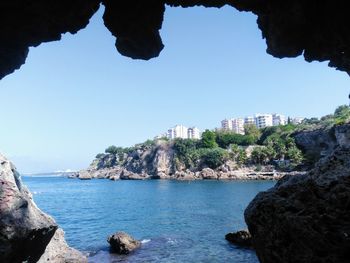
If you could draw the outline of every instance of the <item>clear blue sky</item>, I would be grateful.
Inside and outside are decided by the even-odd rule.
[[[26,63],[20,70],[0,81],[1,122],[0,137],[0,151],[13,160],[21,172],[39,172],[63,169],[79,169],[88,166],[96,154],[112,144],[123,146],[129,146],[155,136],[174,124],[195,125],[202,129],[218,127],[223,118],[248,115],[258,112],[276,112],[293,116],[318,117],[332,112],[339,105],[347,103],[350,80],[347,74],[327,67],[327,63],[307,63],[302,58],[290,59],[277,59],[265,53],[266,45],[256,24],[256,17],[248,13],[240,13],[232,8],[226,7],[222,9],[193,8],[189,9],[167,8],[161,33],[165,47],[159,58],[148,61],[133,60],[119,55],[114,46],[114,39],[103,25],[101,9],[92,19],[87,28],[75,35],[65,34],[62,41],[43,44],[31,50]]]

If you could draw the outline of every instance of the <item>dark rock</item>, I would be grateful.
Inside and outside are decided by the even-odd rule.
[[[324,263],[329,262],[334,263],[349,262],[350,254],[350,124],[336,128],[338,146],[331,155],[320,160],[312,171],[305,175],[287,176],[280,180],[272,189],[258,194],[245,210],[245,219],[252,237],[254,247],[261,263],[306,263],[313,262]]]
[[[226,240],[235,245],[242,247],[248,248],[252,247],[252,238],[248,230],[242,230],[237,232],[232,233],[228,233],[225,237]]]
[[[52,218],[42,212],[35,204],[29,191],[22,183],[19,175],[12,163],[0,154],[0,262],[8,263],[26,262],[30,263],[33,262],[80,263],[87,262],[86,257],[74,249],[68,247],[64,239],[63,231],[58,227]]]
[[[111,251],[116,253],[119,254],[128,254],[141,246],[141,242],[137,240],[136,240],[129,235],[123,232],[118,232],[114,234],[110,236],[109,236],[107,240],[111,247]]]
[[[159,32],[161,28],[166,4],[173,6],[190,7],[194,6],[219,7],[230,5],[241,11],[248,11],[258,15],[257,23],[266,41],[268,53],[279,58],[303,55],[306,61],[330,61],[329,65],[350,74],[350,39],[347,34],[350,23],[348,16],[348,3],[344,1],[338,1],[296,0],[292,1],[250,0],[151,0],[147,1],[137,0],[130,1],[122,0],[118,1],[110,0],[35,0],[27,2],[22,0],[2,0],[0,4],[0,23],[1,27],[0,48],[0,79],[18,69],[25,61],[30,47],[35,47],[45,42],[59,40],[65,32],[75,33],[85,27],[102,2],[105,7],[104,22],[106,26],[116,38],[116,48],[122,54],[137,59],[148,59],[158,56],[163,47]]]
[[[305,131],[301,131],[294,134],[293,133],[293,137],[297,145],[303,152],[307,159],[309,166],[314,166],[316,162],[320,160],[321,158],[331,154],[337,145],[337,142],[335,134],[335,128],[327,129],[323,128],[313,130]]]
[[[46,247],[55,233],[57,226],[53,219],[39,210],[32,200],[31,194],[28,190],[21,182],[20,177],[12,163],[8,161],[5,157],[0,154],[0,262],[37,262],[44,252]]]
[[[0,26],[1,30],[0,43],[0,79],[16,70],[25,62],[30,47],[34,47],[39,45],[44,42],[60,40],[62,34],[69,32],[73,34],[86,26],[89,22],[90,17],[98,10],[99,6],[100,0],[62,0],[58,1],[52,0],[35,0],[31,1],[13,0],[2,0],[0,3]]]

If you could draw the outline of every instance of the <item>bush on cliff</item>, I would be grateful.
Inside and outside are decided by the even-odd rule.
[[[215,132],[216,136],[216,142],[218,146],[224,149],[228,149],[231,144],[234,144],[242,146],[247,146],[252,145],[256,143],[257,139],[254,135],[244,135],[235,133],[231,131],[221,131],[221,130]]]
[[[208,166],[209,168],[216,169],[227,161],[229,157],[228,152],[223,149],[219,148],[215,148],[213,149],[200,149],[199,153],[202,165],[203,166]]]
[[[202,133],[202,137],[200,143],[201,141],[201,148],[209,148],[209,149],[218,147],[218,145],[216,141],[216,133],[207,129]]]

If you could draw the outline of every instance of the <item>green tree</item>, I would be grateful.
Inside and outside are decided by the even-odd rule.
[[[230,159],[231,159],[237,163],[239,165],[243,165],[247,160],[248,159],[245,150],[240,147],[236,144],[232,144],[234,145],[231,145]]]
[[[112,145],[105,149],[105,153],[114,154],[118,154],[125,151],[124,150],[122,147],[117,147],[114,145]]]
[[[335,123],[338,124],[343,124],[350,121],[350,107],[346,105],[341,105],[343,106],[339,106],[335,111],[334,115],[335,119]]]
[[[207,148],[205,149],[201,149],[200,157],[202,161],[203,164],[213,169],[215,169],[224,164],[227,159],[228,159],[228,152],[220,148]]]
[[[202,134],[201,143],[201,147],[205,148],[209,148],[210,149],[218,147],[218,144],[216,142],[216,133],[207,129]]]
[[[106,155],[104,153],[101,153],[97,154],[95,158],[98,159],[100,159],[104,157]]]
[[[290,147],[287,152],[287,156],[293,166],[296,166],[300,164],[304,161],[304,157],[301,151],[296,146],[294,147]]]
[[[274,150],[271,146],[262,146],[260,147],[256,147],[252,152],[251,157],[253,162],[257,164],[261,164],[265,165],[269,163],[275,156],[276,154]]]
[[[335,118],[336,117],[340,117],[345,115],[349,116],[350,114],[350,107],[347,105],[342,105],[338,107],[337,108],[334,113]]]
[[[257,125],[252,124],[248,124],[244,126],[245,135],[248,136],[250,136],[254,138],[255,142],[258,141],[261,135],[261,131],[255,126]]]
[[[216,141],[220,148],[226,149],[232,144],[236,144],[242,146],[247,146],[252,145],[256,143],[256,139],[251,135],[244,135],[235,133],[231,131],[216,131]]]

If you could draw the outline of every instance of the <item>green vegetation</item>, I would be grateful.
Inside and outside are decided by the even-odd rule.
[[[335,110],[334,114],[330,114],[325,116],[320,119],[316,118],[305,119],[301,125],[300,124],[300,128],[307,129],[314,127],[321,127],[330,128],[334,126],[335,125],[341,125],[349,122],[350,120],[350,107],[347,105],[341,105]]]
[[[251,135],[243,135],[235,133],[231,131],[222,131],[220,130],[215,132],[216,136],[216,142],[220,148],[227,149],[232,144],[234,144],[242,146],[247,146],[255,144],[257,142],[257,138]]]
[[[216,133],[212,131],[208,130],[206,130],[202,133],[201,146],[203,148],[208,148],[210,149],[218,147],[218,145],[216,141]]]
[[[238,134],[231,131],[217,130],[213,131],[209,130],[204,131],[200,140],[188,139],[177,139],[170,141],[166,138],[162,138],[157,140],[148,140],[145,142],[129,148],[118,147],[113,145],[108,147],[105,152],[97,155],[96,159],[102,159],[113,164],[114,160],[121,165],[129,154],[133,154],[133,158],[139,156],[134,152],[139,149],[143,150],[153,150],[157,145],[160,140],[174,150],[174,160],[176,167],[181,168],[194,169],[208,167],[215,169],[229,160],[233,161],[237,166],[250,165],[255,165],[257,170],[261,170],[263,165],[273,165],[277,168],[282,169],[292,169],[308,161],[297,146],[293,137],[294,133],[304,130],[324,128],[329,129],[334,126],[346,123],[350,121],[350,106],[343,105],[338,107],[333,114],[326,115],[320,119],[314,118],[306,119],[300,124],[294,126],[288,118],[288,125],[269,127],[260,130],[254,125],[248,125],[244,127],[245,135]],[[149,162],[155,153],[151,151]]]

